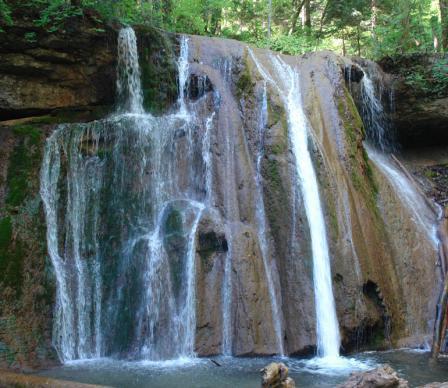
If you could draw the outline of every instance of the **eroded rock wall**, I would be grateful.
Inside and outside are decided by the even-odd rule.
[[[231,256],[231,352],[236,355],[273,354],[277,352],[276,323],[280,322],[282,343],[287,354],[311,353],[315,346],[315,317],[310,237],[301,193],[298,187],[281,90],[267,85],[267,122],[264,127],[263,154],[261,161],[261,203],[256,194],[257,153],[259,149],[260,110],[264,81],[247,47],[239,42],[189,36],[190,87],[187,94],[190,102],[198,101],[198,114],[211,118],[213,125],[211,134],[212,186],[211,211],[204,212],[196,237],[196,352],[202,356],[222,353],[223,347],[223,295],[225,263]],[[305,111],[313,129],[310,141],[325,213],[337,310],[345,351],[361,348],[380,348],[391,345],[421,345],[432,329],[436,295],[434,284],[438,284],[435,249],[415,224],[399,193],[369,159],[363,146],[365,136],[362,121],[344,79],[345,60],[329,52],[282,58],[300,73]],[[2,270],[0,280],[2,297],[1,312],[0,351],[5,363],[38,366],[52,358],[50,339],[54,282],[46,252],[38,176],[44,141],[56,121],[86,121],[111,110],[114,102],[116,35],[115,30],[98,31],[91,25],[78,34],[80,26],[75,24],[64,34],[38,33],[37,43],[23,42],[23,36],[29,26],[16,25],[9,36],[23,43],[14,46],[8,39],[0,41],[0,81],[5,86],[0,93],[0,114],[2,119],[27,118],[26,122],[9,122],[1,128],[0,185],[0,254]],[[146,109],[157,115],[171,110],[177,99],[177,73],[178,37],[159,33],[140,27],[137,31]],[[263,257],[262,238],[266,240],[268,265],[280,313],[274,316]],[[266,236],[261,236],[257,216],[258,206],[264,206],[266,218]],[[269,68],[270,52],[253,49],[254,56]],[[28,115],[51,114],[31,121]],[[99,113],[96,106],[106,106]]]

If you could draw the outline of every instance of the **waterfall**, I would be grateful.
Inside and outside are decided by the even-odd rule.
[[[187,84],[189,68],[188,55],[188,40],[185,36],[181,36],[180,53],[178,61],[178,81],[179,85],[178,88],[179,95],[178,100],[178,104],[180,108],[180,114],[186,116],[187,112],[185,100],[185,96]]]
[[[53,341],[62,361],[110,356],[156,360],[194,356],[196,321],[196,235],[201,218],[211,190],[211,171],[200,185],[197,171],[211,170],[209,150],[212,118],[204,124],[188,107],[182,95],[178,113],[157,117],[144,113],[135,33],[130,27],[119,32],[117,71],[117,114],[102,120],[84,124],[60,125],[47,140],[41,173],[41,191],[47,222],[47,243],[57,282],[57,299],[54,323]],[[178,63],[180,89],[184,90],[188,77],[188,41],[183,37],[181,54]],[[207,139],[204,143],[197,141],[204,133]]]
[[[301,192],[304,200],[305,210],[310,230],[313,261],[313,278],[316,314],[317,351],[320,357],[328,359],[335,359],[339,358],[340,339],[339,326],[336,313],[335,302],[333,293],[329,252],[324,217],[320,200],[317,179],[308,146],[309,137],[311,133],[309,123],[304,112],[301,93],[299,76],[298,72],[278,57],[271,57],[272,68],[276,75],[277,83],[258,61],[252,51],[249,52],[264,80],[278,90],[279,95],[283,97],[288,119],[289,135],[295,160],[295,164]]]
[[[414,222],[433,244],[437,248],[438,240],[436,233],[436,216],[433,208],[427,205],[427,200],[423,194],[419,192],[414,182],[410,179],[410,175],[390,152],[395,148],[391,140],[391,128],[388,122],[381,98],[383,94],[383,88],[381,84],[377,90],[374,83],[365,69],[362,69],[364,73],[361,83],[361,110],[363,121],[366,127],[367,135],[367,140],[365,148],[369,157],[386,177],[390,183],[402,197],[411,214]]]
[[[273,279],[273,273],[276,273],[276,269],[273,263],[269,263],[269,257],[268,236],[265,209],[263,191],[261,165],[264,154],[264,132],[267,125],[268,114],[267,107],[267,87],[266,80],[263,84],[262,95],[262,100],[260,106],[260,112],[258,132],[258,148],[256,158],[256,174],[255,178],[256,182],[256,200],[257,204],[256,213],[256,219],[262,257],[268,288],[270,298],[271,308],[276,338],[278,353],[284,355],[282,322],[280,309],[278,305],[276,292]]]
[[[222,348],[222,354],[226,356],[232,356],[232,333],[233,335],[232,326],[231,314],[232,298],[232,280],[231,276],[232,268],[232,242],[229,238],[228,245],[228,249],[225,260],[224,267],[224,271],[222,305],[223,313]],[[226,234],[229,235],[230,231],[230,227],[226,227]]]
[[[120,30],[118,38],[118,53],[117,76],[117,99],[120,105],[119,112],[138,113],[143,113],[143,96],[141,88],[140,71],[138,60],[137,43],[134,30],[129,26]]]
[[[436,216],[432,209],[427,206],[427,201],[421,193],[417,189],[415,185],[391,157],[380,152],[366,143],[365,148],[369,157],[379,169],[385,175],[389,182],[400,195],[407,207],[411,212],[413,221],[426,236],[428,240],[432,242],[435,249],[438,244],[436,221]]]
[[[288,117],[289,133],[296,163],[297,173],[304,201],[305,210],[310,230],[313,259],[313,272],[316,313],[317,345],[318,355],[322,357],[339,357],[340,338],[339,329],[333,293],[329,253],[324,218],[319,193],[317,179],[308,146],[308,138],[310,131],[310,125],[304,113],[300,88],[299,73],[278,58],[273,58],[274,66],[287,93],[286,100],[286,105]]]
[[[360,110],[366,130],[367,140],[383,152],[388,152],[394,149],[392,130],[388,122],[382,101],[382,97],[384,93],[384,87],[382,82],[375,83],[365,69],[361,68],[364,74],[364,75],[361,81],[361,103]]]

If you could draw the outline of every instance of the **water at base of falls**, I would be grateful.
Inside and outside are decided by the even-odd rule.
[[[284,362],[289,369],[289,375],[295,382],[297,386],[312,388],[331,388],[347,380],[351,371],[359,371],[371,369],[386,363],[399,372],[400,376],[409,381],[410,386],[419,386],[436,381],[446,381],[448,377],[448,369],[447,360],[442,360],[436,363],[432,361],[429,353],[406,350],[398,350],[386,352],[373,352],[361,353],[353,356],[353,365],[361,364],[360,368],[355,367],[350,370],[319,370],[307,365],[307,360],[292,358],[283,359],[277,358],[230,358],[218,357],[213,359],[222,366],[218,367],[208,359],[200,359],[180,360],[156,363],[151,361],[131,362],[119,361],[107,359],[73,362],[61,367],[41,372],[40,375],[56,378],[86,383],[133,388],[143,388],[149,385],[154,388],[172,388],[176,387],[193,388],[201,386],[221,388],[227,387],[250,388],[260,385],[260,375],[259,370],[271,362]]]

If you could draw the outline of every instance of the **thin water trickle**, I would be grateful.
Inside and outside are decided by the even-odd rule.
[[[373,161],[376,166],[384,173],[390,183],[400,195],[412,215],[412,219],[419,229],[425,234],[427,238],[433,245],[436,250],[439,242],[437,235],[437,216],[426,204],[426,200],[420,192],[416,189],[415,185],[388,155],[384,154],[367,144],[364,145],[367,152],[369,159]]]
[[[232,338],[233,334],[232,323],[232,252],[232,242],[230,238],[228,241],[228,249],[225,260],[224,267],[223,292],[222,293],[222,314],[223,318],[222,339],[222,354],[225,356],[232,356]],[[227,225],[226,228],[226,235],[231,236],[231,227]]]
[[[388,122],[387,116],[384,110],[383,103],[381,98],[384,93],[383,85],[376,86],[366,69],[362,69],[364,73],[361,83],[361,98],[362,107],[361,112],[363,120],[367,130],[367,141],[364,146],[369,157],[384,174],[391,184],[402,197],[404,201],[411,213],[413,221],[432,243],[434,247],[437,247],[438,241],[436,230],[436,221],[437,217],[433,210],[428,207],[426,200],[403,170],[403,166],[397,164],[397,160],[391,156],[391,152],[396,148],[392,141],[391,128]]]
[[[261,163],[264,156],[264,132],[268,124],[267,90],[266,81],[263,84],[262,95],[260,107],[258,130],[258,149],[256,157],[256,174],[255,178],[256,184],[256,201],[258,205],[256,209],[256,219],[261,251],[265,274],[267,282],[270,300],[277,345],[277,351],[279,355],[284,356],[282,317],[282,313],[279,307],[278,297],[280,296],[280,290],[276,291],[273,278],[273,274],[277,274],[277,270],[275,267],[275,263],[270,257],[268,241],[268,234],[263,192],[262,171]]]

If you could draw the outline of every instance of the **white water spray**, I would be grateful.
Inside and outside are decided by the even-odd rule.
[[[124,113],[134,113],[139,114],[144,113],[143,108],[143,95],[141,87],[140,75],[140,71],[138,59],[137,43],[134,30],[130,27],[127,27],[120,30],[118,40],[118,54],[117,77],[117,92],[119,103],[122,105],[120,111]]]
[[[180,46],[180,53],[178,61],[178,79],[179,83],[178,90],[179,95],[178,99],[179,109],[179,113],[182,117],[187,115],[187,109],[185,100],[185,96],[188,79],[189,72],[188,51],[188,39],[186,36],[182,36]]]

